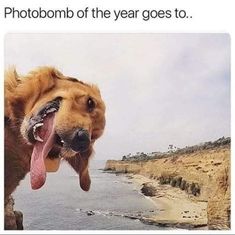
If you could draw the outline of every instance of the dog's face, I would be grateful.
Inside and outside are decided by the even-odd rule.
[[[105,107],[100,95],[98,88],[94,86],[90,86],[80,82],[76,79],[66,78],[61,79],[57,77],[56,85],[49,91],[44,94],[41,98],[36,100],[34,104],[28,104],[25,108],[25,116],[21,126],[21,132],[24,137],[29,143],[34,144],[38,142],[42,142],[46,131],[53,128],[55,133],[55,139],[53,147],[50,151],[49,156],[54,157],[60,154],[62,157],[67,158],[71,157],[79,153],[85,152],[92,148],[93,143],[102,135],[105,124],[104,111],[105,113]],[[53,127],[49,125],[49,121],[53,122]]]
[[[90,185],[90,181],[87,167],[89,158],[92,152],[94,142],[102,135],[105,125],[105,106],[98,89],[96,86],[86,84],[73,78],[66,77],[54,69],[48,68],[42,68],[30,74],[30,78],[26,78],[17,86],[23,96],[19,96],[17,101],[23,115],[23,120],[20,127],[22,135],[28,144],[34,145],[31,159],[31,178],[32,188],[40,188],[45,181],[45,169],[42,161],[47,158],[54,159],[61,157],[67,160],[80,175],[80,185],[84,190],[88,190]]]

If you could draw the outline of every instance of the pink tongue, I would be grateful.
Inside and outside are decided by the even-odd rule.
[[[38,137],[39,135],[42,140],[43,138],[43,142],[39,142],[38,140],[34,146],[31,158],[30,174],[31,182],[31,186],[34,190],[38,189],[42,187],[46,180],[46,170],[44,162],[44,160],[47,156],[51,149],[54,143],[55,134],[54,127],[54,122],[55,114],[53,113],[45,117],[43,122],[43,126],[37,131]]]

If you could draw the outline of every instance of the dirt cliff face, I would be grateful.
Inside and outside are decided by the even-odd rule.
[[[179,190],[185,190],[185,193],[188,193],[193,200],[208,202],[207,210],[208,224],[209,229],[230,229],[230,144],[226,145],[208,149],[198,150],[191,153],[174,153],[170,154],[166,157],[159,159],[140,161],[118,161],[108,160],[105,167],[105,170],[111,170],[116,172],[140,174],[159,181],[163,184],[170,184],[174,187],[179,187]]]

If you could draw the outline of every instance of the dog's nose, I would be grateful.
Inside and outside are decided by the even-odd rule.
[[[83,129],[78,129],[74,134],[74,136],[71,142],[71,149],[76,152],[82,152],[88,149],[88,148],[90,144],[90,139],[88,131]]]

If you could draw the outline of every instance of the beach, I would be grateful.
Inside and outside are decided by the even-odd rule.
[[[207,202],[199,202],[195,200],[184,192],[177,188],[172,187],[168,185],[162,185],[157,182],[146,177],[141,175],[131,174],[126,175],[134,184],[138,185],[140,189],[143,187],[143,184],[149,184],[156,189],[156,195],[149,197],[158,207],[159,213],[151,216],[142,218],[146,222],[152,223],[161,226],[175,227],[182,228],[193,229],[197,228],[203,229],[207,229],[207,214],[206,210],[207,206]]]

